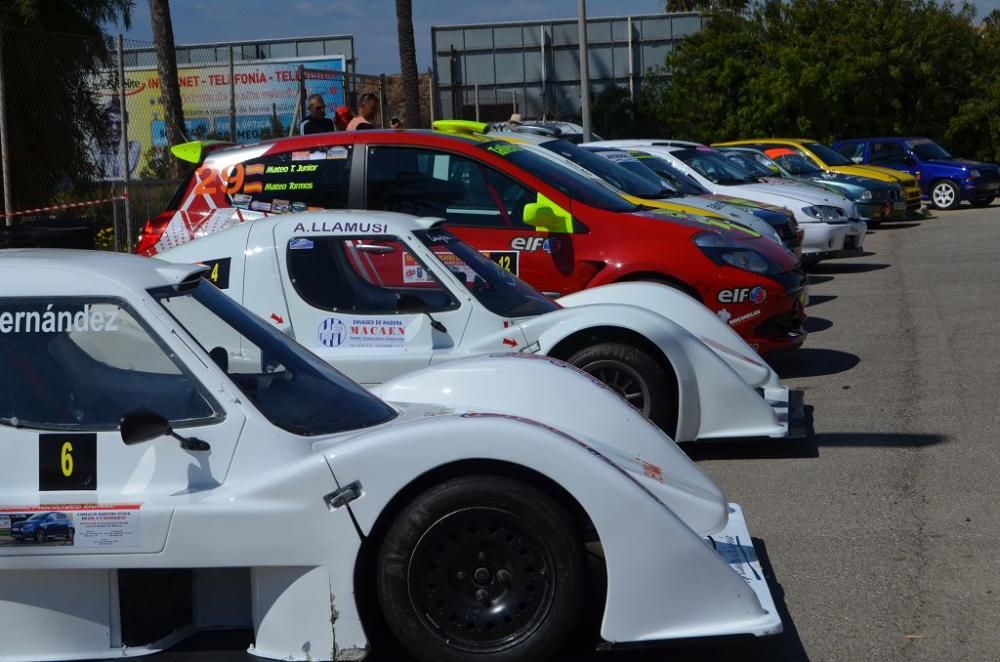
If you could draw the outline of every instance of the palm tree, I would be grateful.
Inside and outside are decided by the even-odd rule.
[[[400,67],[405,103],[404,111],[405,127],[414,128],[421,126],[419,94],[419,81],[415,51],[415,44],[412,17],[412,5],[411,0],[396,0],[396,9]]]
[[[149,0],[151,23],[157,57],[158,72],[161,84],[163,109],[168,144],[172,146],[186,141],[184,115],[177,74],[176,53],[169,4],[169,0]],[[173,177],[180,176],[181,164],[175,159],[171,159]]]

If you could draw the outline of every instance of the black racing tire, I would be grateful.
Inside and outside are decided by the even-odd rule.
[[[39,544],[46,542],[47,538],[46,533],[40,529],[35,531],[34,537],[34,541]]]
[[[993,197],[988,197],[984,198],[980,198],[974,199],[970,203],[975,207],[986,207],[990,206],[993,202],[995,198]]]
[[[942,179],[933,183],[931,187],[929,196],[931,204],[937,209],[942,210],[953,210],[958,208],[962,200],[960,189],[953,181],[946,179]]]
[[[67,542],[73,542],[75,538],[75,528],[71,527],[67,530],[66,537]]]
[[[658,426],[671,435],[675,433],[678,415],[678,396],[676,382],[658,361],[641,349],[632,345],[607,341],[580,350],[567,359],[569,363],[598,379],[643,413]]]
[[[560,649],[574,629],[582,610],[586,569],[581,538],[567,512],[547,494],[518,480],[488,475],[474,475],[449,480],[420,494],[396,516],[382,541],[377,560],[377,595],[386,623],[398,642],[412,655],[423,662],[539,662],[549,659]]]

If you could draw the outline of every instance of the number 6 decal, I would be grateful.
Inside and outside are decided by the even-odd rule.
[[[70,434],[48,433],[39,435],[39,455],[38,464],[39,470],[38,487],[39,491],[92,491],[97,489],[97,435],[93,433],[85,434]]]

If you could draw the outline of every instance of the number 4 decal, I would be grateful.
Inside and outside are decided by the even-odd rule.
[[[39,434],[39,491],[97,490],[97,462],[96,433],[88,434]]]

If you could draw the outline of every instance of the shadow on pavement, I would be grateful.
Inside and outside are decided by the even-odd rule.
[[[921,225],[922,221],[918,222],[910,221],[903,222],[898,222],[890,224],[881,225],[878,229],[879,231],[886,230],[896,230],[906,228],[915,227]]]
[[[845,372],[856,366],[861,361],[856,355],[837,350],[805,347],[797,350],[769,355],[767,361],[782,379],[801,377],[811,377],[835,374]]]
[[[809,273],[834,274],[861,273],[885,269],[890,267],[890,264],[880,263],[862,263],[841,261],[839,262],[823,262],[809,267]]]
[[[808,276],[809,285],[813,286],[834,280],[833,276],[822,276],[809,273]]]
[[[925,433],[869,433],[821,433],[814,436],[816,446],[827,447],[872,447],[895,448],[918,448],[936,445],[947,442],[949,438],[941,434]]]
[[[812,307],[818,305],[837,299],[839,297],[836,295],[809,295],[809,301],[806,307]]]
[[[833,322],[827,319],[813,316],[808,316],[803,324],[803,328],[809,333],[814,333],[826,330],[833,326]]]

